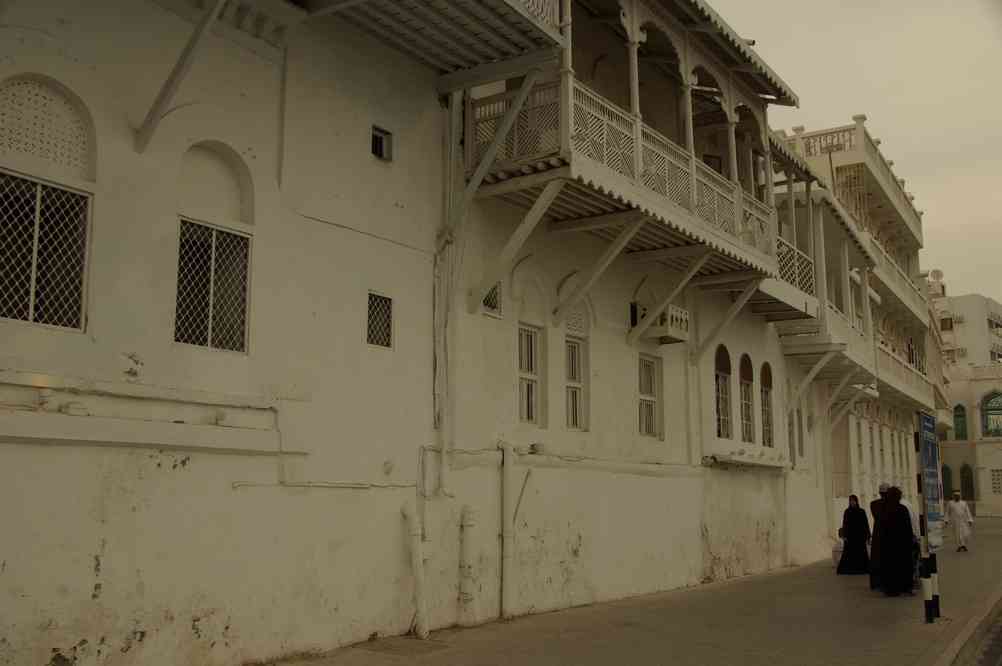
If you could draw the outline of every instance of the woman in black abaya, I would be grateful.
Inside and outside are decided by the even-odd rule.
[[[857,495],[851,495],[849,499],[849,506],[844,512],[841,534],[845,541],[841,558],[837,568],[837,574],[846,575],[867,574],[869,570],[869,559],[867,551],[867,545],[871,536],[868,518],[865,510],[860,507]]]
[[[896,596],[913,591],[912,561],[913,535],[909,510],[900,503],[901,493],[898,488],[891,488],[887,494],[888,505],[881,521],[881,581],[884,592],[889,596]]]

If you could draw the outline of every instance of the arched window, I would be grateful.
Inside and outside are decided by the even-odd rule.
[[[949,465],[944,464],[941,469],[942,481],[942,488],[943,496],[947,498],[952,496],[953,490],[953,477],[952,470]]]
[[[180,227],[174,340],[178,342],[218,349],[246,352],[249,271],[252,213],[249,175],[244,164],[232,149],[214,142],[193,145],[183,157],[180,187]]]
[[[975,501],[975,483],[973,470],[970,465],[965,463],[961,468],[960,475],[961,489],[962,499],[971,501]]]
[[[959,440],[967,440],[967,429],[966,408],[962,405],[959,404],[955,406],[953,413],[954,425],[954,439]]]
[[[1002,393],[994,392],[984,398],[982,405],[982,435],[985,437],[1002,437]]]
[[[91,196],[77,188],[94,178],[93,132],[89,117],[81,105],[58,84],[34,77],[18,76],[0,82],[0,317],[66,328],[83,330],[85,320],[85,281]],[[56,184],[64,177],[74,184],[72,189]],[[18,175],[5,171],[5,166],[17,171]],[[36,174],[40,179],[22,174]]]
[[[750,357],[745,353],[741,358],[739,365],[739,376],[741,428],[741,438],[743,442],[753,443],[755,438],[753,399],[753,388],[754,372]]]
[[[732,438],[732,431],[731,400],[730,389],[731,365],[727,348],[721,345],[716,349],[715,360],[715,385],[717,436],[721,438]]]
[[[761,390],[762,428],[762,445],[768,447],[774,446],[774,434],[772,400],[772,377],[771,368],[768,363],[764,363],[761,370],[760,382]]]

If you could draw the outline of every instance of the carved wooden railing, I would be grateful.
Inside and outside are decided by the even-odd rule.
[[[780,277],[785,281],[811,296],[815,294],[814,262],[808,255],[798,249],[781,237],[776,238],[776,254],[779,267]]]
[[[560,4],[559,0],[512,0],[525,8],[527,12],[541,23],[557,31],[560,26]]]
[[[701,162],[694,160],[691,153],[590,88],[575,80],[569,89],[570,110],[562,107],[560,82],[539,85],[532,90],[512,129],[498,153],[495,166],[501,170],[550,162],[569,152],[587,158],[674,204],[690,211],[709,225],[740,243],[771,255],[776,251],[771,239],[775,223],[772,209],[746,193],[742,196],[735,184]],[[480,161],[517,94],[512,91],[470,101],[467,117],[467,163],[471,169]],[[569,124],[569,146],[561,146],[561,120]],[[797,282],[808,280],[806,275]],[[813,285],[813,271],[809,279]]]

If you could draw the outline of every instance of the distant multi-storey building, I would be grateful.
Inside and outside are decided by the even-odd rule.
[[[983,515],[1002,515],[1002,305],[993,299],[979,294],[948,295],[942,272],[932,270],[929,288],[943,342],[943,358],[950,375],[950,416],[953,429],[943,437],[941,444],[944,461],[942,473],[945,493],[957,490]]]

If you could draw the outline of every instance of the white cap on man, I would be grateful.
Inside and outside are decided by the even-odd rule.
[[[885,493],[890,489],[890,485],[886,482],[882,482],[879,486],[878,490],[881,494]]]

